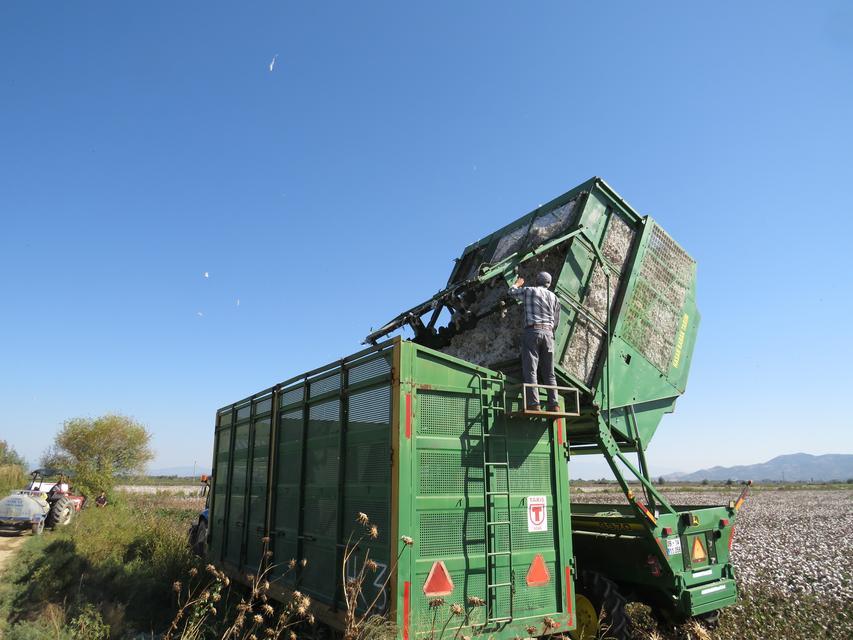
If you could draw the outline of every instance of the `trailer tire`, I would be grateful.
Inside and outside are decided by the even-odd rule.
[[[71,522],[74,512],[74,508],[70,499],[66,496],[62,495],[52,504],[46,519],[46,526],[53,528],[60,526],[66,525]]]
[[[595,571],[581,571],[575,585],[575,591],[577,614],[577,630],[571,635],[578,640],[590,640],[604,637],[610,640],[631,640],[630,623],[625,607],[627,602],[613,581]]]

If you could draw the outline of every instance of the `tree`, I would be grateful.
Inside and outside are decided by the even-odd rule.
[[[96,418],[77,418],[66,421],[54,440],[54,444],[42,457],[42,464],[46,466],[66,468],[73,472],[75,486],[80,490],[90,493],[110,490],[114,485],[116,476],[143,472],[146,465],[154,457],[150,445],[150,435],[145,426],[129,417],[117,414],[109,414]]]
[[[17,453],[15,449],[4,440],[0,440],[0,498],[5,497],[9,490],[16,488],[19,489],[23,487],[25,476],[25,460]]]
[[[14,465],[15,466],[25,467],[25,460],[19,455],[15,449],[4,440],[0,440],[0,466]]]

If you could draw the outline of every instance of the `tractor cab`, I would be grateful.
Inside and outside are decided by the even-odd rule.
[[[31,472],[31,480],[28,487],[28,491],[35,491],[50,494],[57,494],[55,493],[67,494],[70,489],[70,472],[51,468],[40,468]]]

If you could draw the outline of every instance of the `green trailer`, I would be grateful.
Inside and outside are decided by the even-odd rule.
[[[338,630],[343,625],[342,566],[347,542],[360,541],[346,572],[353,577],[368,555],[379,566],[366,583],[360,600],[363,611],[375,600],[375,612],[388,614],[396,622],[401,638],[425,637],[435,625],[471,634],[482,631],[497,639],[546,635],[574,628],[573,558],[565,423],[510,415],[519,392],[508,389],[505,375],[396,338],[323,368],[301,375],[217,412],[215,463],[210,508],[209,556],[236,578],[256,572],[263,561],[263,537],[269,536],[275,589],[282,595],[297,587],[314,598],[319,619]],[[376,538],[364,534],[360,512],[379,528]],[[299,571],[288,571],[291,559],[308,561]],[[459,605],[464,613],[454,616],[453,605]]]
[[[699,319],[695,298],[695,262],[651,217],[639,215],[601,179],[594,178],[464,249],[444,289],[367,336],[368,350],[284,382],[218,411],[208,540],[212,558],[237,578],[262,563],[263,538],[269,537],[274,567],[305,558],[306,567],[276,576],[283,594],[297,586],[321,604],[322,623],[340,629],[344,604],[340,570],[349,540],[359,539],[358,513],[365,513],[378,528],[377,538],[362,541],[345,573],[352,574],[367,555],[380,565],[362,598],[396,622],[400,638],[438,637],[435,628],[499,639],[546,636],[572,630],[575,637],[594,637],[603,611],[612,637],[628,637],[623,607],[626,598],[644,601],[668,618],[710,617],[737,598],[729,552],[736,514],[745,496],[720,507],[672,505],[653,485],[644,453],[662,418],[685,390]],[[529,414],[523,406],[518,359],[521,308],[506,294],[519,274],[529,279],[540,269],[551,272],[563,311],[555,342],[561,410],[552,414]],[[603,455],[625,494],[624,505],[572,504],[567,468],[573,455]],[[415,333],[411,341],[386,338],[406,325]]]

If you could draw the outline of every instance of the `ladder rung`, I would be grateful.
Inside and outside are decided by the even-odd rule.
[[[500,521],[486,522],[486,526],[506,525],[510,525],[512,521],[506,520],[508,521]]]
[[[493,433],[487,432],[483,434],[483,437],[502,438],[506,439],[508,437],[504,434],[498,433]]]
[[[508,467],[510,463],[506,462],[487,462],[483,465],[486,466],[495,466]]]
[[[486,555],[493,556],[498,556],[511,555],[512,552],[508,551],[498,551],[494,552],[490,552]]]
[[[489,590],[497,588],[509,587],[513,586],[511,582],[507,582],[503,583],[499,583],[486,586]]]
[[[494,491],[492,492],[486,492],[487,497],[488,496],[495,495],[502,495],[508,497],[510,497],[510,493],[505,491]]]

